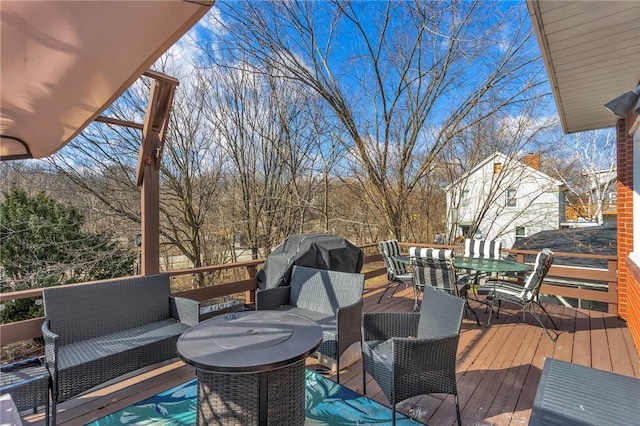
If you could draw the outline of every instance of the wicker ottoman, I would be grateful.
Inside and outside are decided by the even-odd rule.
[[[39,358],[33,358],[6,365],[0,367],[0,394],[10,394],[18,410],[23,410],[31,408],[35,410],[40,406],[45,405],[46,424],[49,425],[49,373]]]

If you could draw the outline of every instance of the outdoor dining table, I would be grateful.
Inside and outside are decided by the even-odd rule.
[[[460,269],[465,269],[481,271],[481,272],[496,273],[526,272],[531,270],[531,266],[526,264],[513,261],[491,258],[454,257],[453,262],[455,268]],[[411,262],[410,256],[406,255],[392,256],[393,259],[406,264],[410,264]]]
[[[177,352],[184,362],[196,368],[198,378],[197,425],[288,425],[297,426],[305,423],[305,359],[319,347],[323,336],[321,327],[311,319],[291,313],[276,311],[248,311],[217,316],[199,323],[182,334],[177,343]]]
[[[531,270],[531,266],[526,264],[513,261],[491,258],[482,258],[462,257],[460,258],[454,258],[454,266],[458,269],[464,269],[480,271],[490,273],[511,273],[526,272]]]
[[[489,273],[519,273],[531,271],[532,267],[526,264],[502,259],[490,258],[460,257],[453,257],[453,264],[456,269],[466,270],[470,270]],[[407,264],[412,263],[409,255],[398,255],[391,258]],[[490,308],[493,314],[493,299],[489,302],[484,301],[474,298],[478,302],[484,304]],[[491,315],[485,326],[490,326]],[[494,290],[495,288],[495,280],[494,282]]]
[[[520,273],[530,271],[532,267],[526,264],[502,259],[490,258],[481,258],[463,257],[458,259],[454,259],[454,266],[459,269],[469,270],[490,273]],[[491,311],[485,327],[490,326],[495,298],[491,297],[489,302],[480,300],[476,298],[477,301],[487,306]],[[481,293],[481,290],[477,290],[479,294],[491,294],[491,290],[485,286],[483,290],[487,290],[485,293]],[[497,280],[492,280],[493,286],[494,293]]]

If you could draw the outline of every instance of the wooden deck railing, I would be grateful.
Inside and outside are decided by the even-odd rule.
[[[607,261],[608,269],[600,269],[565,266],[552,266],[547,276],[547,281],[553,278],[592,282],[597,281],[607,284],[607,291],[602,291],[546,284],[540,290],[544,294],[588,300],[607,303],[609,313],[617,314],[617,269],[618,261],[615,256],[591,255],[584,255],[572,253],[555,253],[556,258],[564,257],[577,258],[600,259]],[[234,294],[244,293],[245,303],[253,303],[257,287],[256,272],[265,259],[254,260],[196,268],[166,271],[173,277],[241,268],[245,269],[245,278],[241,280],[217,285],[172,293],[177,296],[187,297],[201,302]],[[41,337],[41,327],[44,317],[0,325],[0,345]],[[377,252],[377,243],[358,246],[365,251],[364,265],[363,269],[366,281],[386,274],[386,270],[381,263],[381,256]],[[0,293],[0,303],[7,301],[28,298],[35,298],[37,303],[41,303],[42,288],[14,292]],[[535,255],[538,251],[516,250],[502,250],[516,256],[519,262],[524,262],[525,255]],[[432,245],[412,243],[400,243],[407,251],[409,246],[425,246],[445,248],[451,248],[457,251],[463,250],[461,246]]]

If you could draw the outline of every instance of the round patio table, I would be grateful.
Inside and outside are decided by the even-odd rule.
[[[461,258],[454,258],[453,262],[455,267],[459,269],[468,269],[491,273],[506,272],[526,272],[531,270],[531,266],[526,264],[517,262],[491,258],[479,258],[463,257]]]
[[[300,315],[275,311],[251,311],[223,315],[206,320],[194,326],[181,335],[177,343],[177,352],[184,362],[196,368],[198,378],[197,425],[299,425],[305,423],[305,359],[318,348],[322,341],[322,330],[316,322]]]
[[[453,257],[453,263],[456,269],[467,269],[493,273],[502,272],[526,272],[532,269],[530,265],[517,262],[491,258]],[[411,264],[410,256],[406,255],[398,255],[392,257],[393,259],[406,264]]]

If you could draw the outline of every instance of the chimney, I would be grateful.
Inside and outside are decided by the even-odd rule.
[[[526,165],[533,168],[537,170],[540,170],[541,157],[541,154],[537,154],[529,153],[524,156],[523,161]]]

